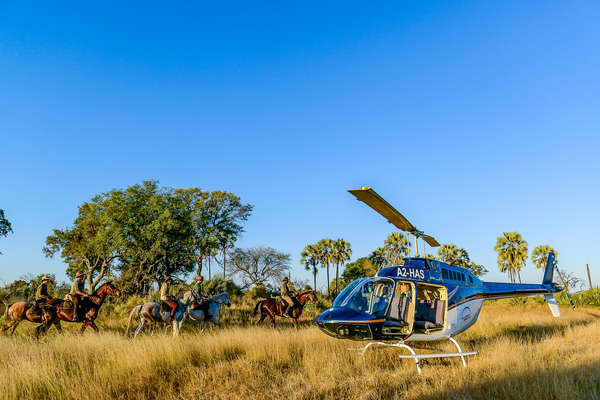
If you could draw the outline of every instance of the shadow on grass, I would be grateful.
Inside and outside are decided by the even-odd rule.
[[[517,372],[497,379],[493,376],[481,376],[470,383],[459,385],[447,385],[437,393],[422,397],[424,400],[455,399],[523,399],[526,392],[527,400],[544,399],[600,399],[600,362],[594,362],[566,368],[529,371],[522,373]]]

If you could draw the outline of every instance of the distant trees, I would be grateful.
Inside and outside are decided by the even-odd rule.
[[[521,235],[517,232],[504,232],[502,236],[498,237],[496,246],[494,248],[498,253],[498,266],[501,272],[507,273],[512,283],[515,283],[517,278],[521,283],[520,270],[524,267],[528,254],[527,242],[522,239]]]
[[[356,261],[347,264],[344,271],[342,275],[342,281],[344,286],[359,278],[374,276],[380,268],[372,262],[369,258],[365,257],[360,257]]]
[[[346,261],[350,260],[352,252],[350,243],[341,238],[331,242],[332,247],[331,252],[331,261],[335,264],[336,268],[336,272],[335,291],[336,297],[339,292],[339,284],[340,280],[339,275],[339,266],[342,265],[343,266]]]
[[[384,251],[386,260],[388,265],[396,265],[400,264],[404,256],[408,256],[410,249],[410,242],[407,237],[403,234],[399,232],[394,232],[389,235],[385,242]]]
[[[313,290],[317,290],[316,287],[316,278],[318,271],[317,265],[319,264],[320,260],[320,250],[318,245],[314,244],[309,244],[311,245],[307,245],[301,253],[301,258],[300,262],[305,266],[305,269],[311,271],[313,276]]]
[[[230,260],[233,274],[238,274],[241,278],[243,282],[243,288],[247,288],[251,286],[266,285],[267,283],[281,280],[290,267],[290,254],[279,252],[272,248],[268,247],[254,247],[247,249],[235,248],[231,254]]]
[[[545,268],[548,258],[549,253],[552,252],[557,256],[557,252],[553,248],[546,244],[547,245],[540,245],[534,248],[531,257],[532,261],[537,269],[541,269]],[[556,257],[555,262],[556,264]]]
[[[385,249],[381,247],[379,247],[371,253],[368,257],[371,263],[376,266],[378,270],[387,264],[386,263],[387,259],[386,258]]]
[[[320,240],[317,244],[319,251],[319,261],[322,267],[326,268],[327,274],[327,292],[329,298],[330,296],[330,283],[329,268],[331,260],[332,240],[327,238]]]
[[[438,250],[437,259],[450,265],[456,265],[470,270],[474,275],[479,276],[483,275],[489,271],[482,265],[477,264],[471,261],[468,252],[464,249],[459,247],[454,244],[442,244]]]
[[[6,237],[8,234],[12,232],[12,227],[10,221],[5,217],[5,213],[3,209],[0,209],[0,237]],[[2,254],[1,251],[0,254]]]
[[[115,189],[96,196],[79,207],[79,213],[72,226],[62,230],[56,229],[47,238],[43,251],[46,256],[51,257],[59,253],[68,266],[67,273],[72,276],[78,268],[85,270],[89,291],[93,290],[99,281],[113,270],[120,272],[120,283],[129,293],[146,294],[152,283],[161,281],[167,275],[192,272],[197,265],[198,274],[202,272],[203,261],[225,245],[230,245],[243,231],[242,223],[251,214],[252,206],[241,202],[234,194],[220,191],[206,192],[198,188],[178,189],[159,187],[157,181],[145,181],[124,189]]]

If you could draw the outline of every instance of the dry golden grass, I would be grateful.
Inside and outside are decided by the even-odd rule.
[[[53,332],[38,342],[28,336],[34,325],[29,324],[19,327],[20,334],[12,338],[0,337],[0,398],[87,399],[178,399],[205,398],[228,399],[454,399],[600,399],[600,309],[584,308],[573,311],[563,308],[563,319],[554,319],[545,305],[529,303],[524,305],[485,304],[478,324],[457,337],[465,350],[477,350],[479,354],[470,358],[465,370],[457,360],[432,361],[418,377],[413,361],[394,358],[399,350],[378,350],[363,358],[346,348],[361,343],[336,340],[321,334],[316,327],[306,325],[298,331],[285,327],[275,332],[268,327],[234,327],[200,333],[189,327],[178,340],[164,335],[144,336],[134,341],[109,328],[117,323],[104,322],[104,332],[99,335],[88,333],[81,336],[70,333],[59,335]],[[450,344],[431,344],[425,351],[454,351]]]

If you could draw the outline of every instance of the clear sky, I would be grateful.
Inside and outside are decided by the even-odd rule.
[[[41,246],[53,228],[68,226],[75,217],[78,205],[100,192],[156,178],[164,186],[230,190],[255,206],[240,246],[266,245],[293,254],[293,276],[311,280],[298,261],[303,247],[324,237],[343,237],[352,244],[355,259],[380,246],[393,227],[345,191],[369,184],[420,228],[444,243],[452,242],[468,250],[473,260],[489,268],[488,280],[506,280],[496,267],[495,240],[504,231],[519,231],[532,247],[547,243],[558,249],[560,265],[584,278],[585,264],[590,263],[596,282],[600,282],[600,258],[598,254],[600,152],[600,4],[596,1],[420,1],[383,3],[359,1],[282,3],[231,2],[191,5],[187,2],[115,2],[87,8],[76,2],[47,3],[1,2],[0,9],[0,206],[13,223],[14,234],[0,240],[0,278],[8,282],[27,273],[55,273],[65,279],[62,261],[42,257]],[[529,261],[522,277],[527,281],[540,281],[541,275]]]

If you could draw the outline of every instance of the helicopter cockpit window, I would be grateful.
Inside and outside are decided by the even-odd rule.
[[[445,279],[449,279],[448,274],[448,270],[444,268],[442,270],[442,278]]]
[[[368,278],[359,281],[351,290],[345,293],[341,293],[333,306],[346,307],[358,312],[370,314],[376,317],[385,317],[387,308],[392,298],[394,289],[394,283],[391,279],[381,278]]]

